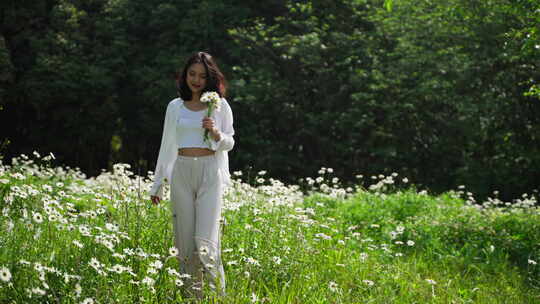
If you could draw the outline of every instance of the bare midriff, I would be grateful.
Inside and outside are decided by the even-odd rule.
[[[194,157],[212,155],[216,152],[207,148],[189,147],[187,148],[182,148],[178,149],[178,154],[184,156],[190,156]]]

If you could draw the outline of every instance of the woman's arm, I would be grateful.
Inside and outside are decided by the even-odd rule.
[[[234,146],[234,139],[233,116],[232,111],[229,105],[225,99],[222,99],[222,107],[219,113],[221,117],[219,132],[219,140],[216,141],[212,135],[210,141],[212,150],[219,151],[230,151]]]
[[[167,176],[167,169],[170,163],[174,158],[176,152],[174,148],[174,118],[172,113],[173,111],[174,102],[170,102],[168,106],[166,111],[164,124],[161,143],[158,157],[156,167],[155,173],[154,182],[150,191],[150,196],[156,196],[162,199],[163,193],[163,182]]]

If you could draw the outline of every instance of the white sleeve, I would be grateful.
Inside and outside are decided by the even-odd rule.
[[[170,102],[166,111],[163,132],[155,173],[154,182],[150,191],[150,195],[154,196],[163,197],[163,182],[168,176],[168,169],[176,154],[174,133],[175,135],[173,111],[173,102]]]
[[[210,141],[212,150],[217,151],[230,151],[234,146],[235,141],[234,140],[233,116],[232,111],[229,105],[225,99],[222,99],[222,108],[220,109],[221,121],[219,129],[221,136],[220,140],[216,141],[211,137]]]

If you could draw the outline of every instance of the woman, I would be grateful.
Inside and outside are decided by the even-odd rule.
[[[157,205],[161,199],[164,179],[170,181],[171,189],[171,207],[176,246],[179,252],[180,268],[181,272],[191,275],[186,286],[200,298],[204,282],[208,281],[211,288],[217,288],[220,295],[225,295],[225,277],[221,259],[220,226],[223,186],[230,184],[230,178],[228,162],[228,153],[234,146],[233,112],[224,97],[226,90],[225,78],[210,55],[204,52],[198,52],[189,58],[180,76],[178,85],[179,97],[171,101],[167,107],[161,144],[155,172],[154,183],[150,191],[152,203]],[[217,92],[221,98],[220,107],[215,109],[210,117],[206,116],[208,105],[201,101],[201,94],[212,91]],[[208,137],[206,141],[204,134],[207,129]]]

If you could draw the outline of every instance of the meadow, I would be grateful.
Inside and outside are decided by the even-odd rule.
[[[371,176],[358,175],[358,186],[345,188],[330,168],[321,168],[318,176],[305,178],[299,185],[288,185],[267,176],[265,171],[251,173],[233,172],[233,185],[225,192],[222,232],[222,255],[226,274],[227,294],[221,303],[540,303],[540,212],[536,193],[525,194],[511,202],[500,201],[495,193],[485,201],[479,203],[464,185],[436,196],[416,187],[413,182],[398,174]],[[36,152],[30,156],[22,155],[0,165],[0,303],[181,303],[190,301],[183,293],[185,274],[179,273],[173,241],[171,215],[167,200],[156,206],[151,205],[147,195],[153,177],[151,172],[146,176],[135,175],[128,164],[115,164],[113,171],[103,171],[98,177],[88,178],[76,168],[56,166],[53,154],[42,156]],[[207,298],[202,303],[214,303],[212,290],[206,289]]]

